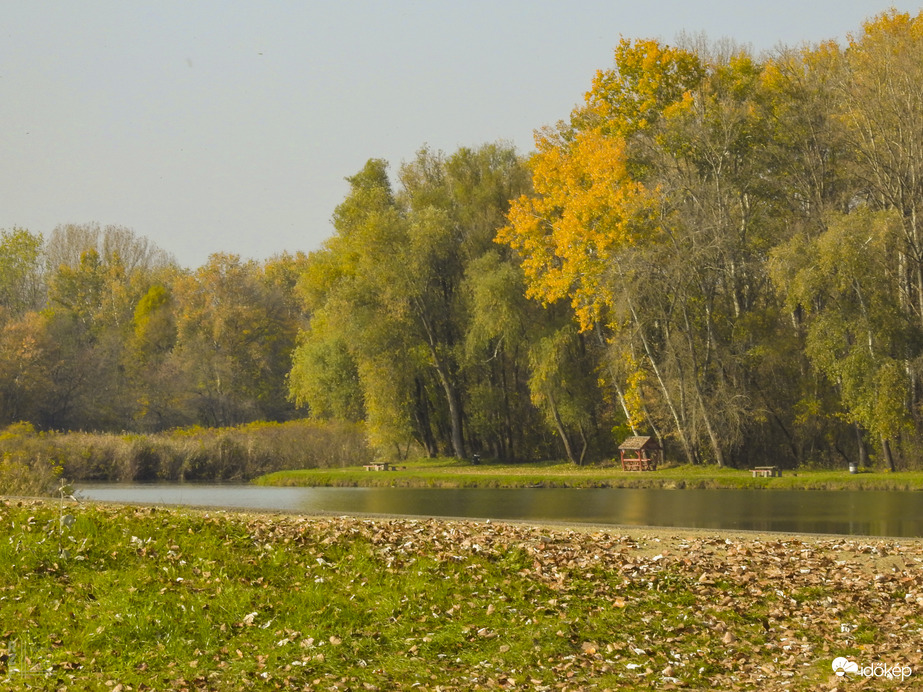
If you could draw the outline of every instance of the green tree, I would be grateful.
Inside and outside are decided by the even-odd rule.
[[[132,427],[146,396],[137,391],[137,353],[132,346],[135,335],[134,319],[137,306],[157,280],[156,275],[167,275],[171,270],[168,257],[129,229],[113,226],[102,228],[95,224],[58,226],[52,233],[46,246],[46,269],[48,288],[46,326],[52,333],[61,357],[53,372],[58,389],[62,392],[61,405],[50,406],[56,426],[119,430]]]
[[[176,344],[171,355],[172,366],[182,373],[185,388],[202,422],[216,426],[234,425],[255,420],[284,420],[292,414],[286,398],[285,380],[298,327],[289,310],[284,290],[272,280],[268,280],[263,267],[254,261],[245,262],[235,255],[215,254],[201,268],[176,280],[173,290],[173,299],[176,304]]]
[[[786,297],[791,308],[801,314],[806,324],[806,351],[813,364],[837,387],[846,417],[881,442],[883,457],[892,472],[895,466],[890,443],[910,426],[908,402],[912,388],[910,360],[920,349],[920,327],[902,310],[896,288],[899,278],[893,259],[901,238],[900,217],[892,212],[873,212],[865,207],[848,214],[831,217],[827,230],[815,239],[796,238],[775,252],[773,265],[774,279],[778,288]]]
[[[358,367],[347,343],[336,327],[332,326],[321,311],[316,311],[309,325],[300,332],[288,381],[293,400],[297,405],[308,409],[313,418],[358,422],[365,418],[362,389],[360,385]]]
[[[12,231],[0,230],[0,321],[17,317],[27,311],[40,309],[44,300],[44,286],[42,270],[43,252],[43,238],[39,235],[34,235],[26,230],[14,228]]]
[[[393,448],[413,439],[432,455],[444,450],[461,457],[471,450],[513,459],[518,448],[530,445],[521,429],[524,422],[538,420],[528,398],[527,351],[517,328],[501,324],[489,311],[502,303],[508,314],[523,307],[521,275],[509,252],[499,252],[492,241],[497,227],[503,222],[509,199],[528,189],[528,174],[512,148],[501,145],[486,145],[478,149],[462,149],[449,157],[425,149],[399,170],[400,189],[393,191],[384,161],[372,160],[350,181],[351,192],[334,214],[336,233],[319,252],[312,254],[299,288],[312,323],[301,335],[290,380],[293,396],[309,406],[316,415],[362,411],[379,446]],[[325,393],[317,382],[341,382],[341,394]],[[514,323],[522,325],[528,321],[520,314]]]
[[[54,422],[54,412],[48,409],[54,405],[61,405],[67,392],[56,389],[54,377],[58,363],[56,346],[47,327],[47,320],[42,314],[33,311],[0,325],[0,425],[7,425],[19,421],[26,421],[48,426]]]

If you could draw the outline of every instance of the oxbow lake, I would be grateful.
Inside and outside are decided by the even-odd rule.
[[[377,488],[297,488],[267,487],[239,484],[80,484],[77,496],[91,500],[148,505],[168,505],[250,510],[352,515],[398,515],[637,526],[769,531],[897,537],[923,537],[923,492],[900,491],[719,490],[611,489],[465,489]]]

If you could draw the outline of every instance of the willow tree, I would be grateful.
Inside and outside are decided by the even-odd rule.
[[[839,391],[845,417],[880,442],[883,458],[893,472],[895,466],[890,443],[910,427],[911,360],[921,349],[921,328],[901,309],[898,269],[892,259],[901,240],[901,221],[896,212],[873,212],[866,208],[830,217],[827,230],[815,238],[799,236],[773,251],[773,279],[792,309],[800,311],[806,324],[806,351],[811,361]]]
[[[290,379],[292,395],[317,415],[363,415],[380,446],[393,448],[413,439],[430,454],[447,453],[462,457],[472,451],[510,459],[527,446],[537,417],[529,402],[527,349],[515,325],[527,323],[519,270],[508,251],[502,251],[492,242],[497,228],[504,222],[510,199],[529,189],[529,177],[515,150],[503,144],[490,144],[474,149],[463,148],[450,156],[424,149],[398,170],[397,187],[392,187],[384,160],[371,160],[350,182],[350,192],[334,214],[335,234],[321,250],[311,255],[300,288],[311,323],[301,334]],[[501,326],[493,312],[500,306],[512,319]],[[316,386],[319,381],[339,383],[336,394]]]

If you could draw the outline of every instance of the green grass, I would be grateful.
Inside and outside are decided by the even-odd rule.
[[[569,463],[551,462],[532,464],[505,464],[483,463],[477,465],[453,459],[426,459],[397,464],[402,470],[382,472],[370,472],[361,467],[283,471],[258,477],[254,482],[263,485],[290,486],[385,486],[408,487],[568,487],[671,488],[726,488],[813,489],[832,490],[853,489],[876,490],[923,490],[923,471],[891,473],[877,471],[850,474],[845,470],[810,470],[784,471],[781,477],[753,478],[750,470],[689,465],[665,467],[653,472],[625,472],[616,466],[601,466],[580,467]]]
[[[876,656],[897,662],[914,653],[923,625],[923,615],[904,595],[923,591],[919,568],[882,579],[859,578],[864,559],[897,551],[909,561],[923,554],[920,545],[876,547],[846,539],[808,544],[792,539],[735,543],[716,538],[660,539],[470,522],[286,517],[122,507],[61,506],[52,502],[0,502],[0,623],[0,683],[15,689],[271,689],[506,689],[658,689],[673,683],[692,689],[814,689],[829,677],[833,655]],[[852,642],[838,632],[842,612],[860,628]]]

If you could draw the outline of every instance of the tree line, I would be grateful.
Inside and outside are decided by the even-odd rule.
[[[916,465],[921,445],[923,369],[923,17],[890,11],[866,22],[843,46],[830,42],[755,56],[746,47],[685,37],[675,47],[651,40],[621,40],[612,67],[598,72],[583,103],[564,121],[536,133],[536,152],[525,158],[502,142],[445,154],[424,147],[392,176],[383,160],[372,159],[350,179],[350,191],[333,214],[334,233],[318,251],[256,263],[218,254],[196,271],[181,270],[160,251],[126,229],[64,225],[44,239],[17,228],[0,235],[0,422],[27,420],[42,428],[161,430],[187,424],[224,425],[299,417],[365,422],[369,438],[381,454],[484,455],[512,461],[564,456],[579,464],[609,457],[626,434],[654,434],[676,461],[736,465],[765,462],[787,465],[879,462],[893,469]]]
[[[777,52],[763,61],[730,44],[669,47],[650,41],[622,41],[616,50],[614,69],[598,73],[584,105],[567,122],[541,132],[532,164],[537,195],[517,198],[499,238],[522,253],[529,294],[544,301],[569,300],[584,331],[603,330],[612,372],[611,385],[631,424],[672,440],[684,460],[730,463],[761,453],[796,464],[820,459],[865,461],[872,452],[889,467],[919,458],[923,292],[923,158],[923,17],[891,11],[869,21],[842,48],[834,43]]]
[[[292,292],[303,256],[280,256],[262,264],[219,253],[193,272],[179,268],[173,259],[146,239],[123,227],[86,224],[59,226],[46,238],[23,229],[0,231],[0,423],[28,422],[43,430],[131,431],[154,432],[182,426],[232,426],[257,420],[285,421],[296,416],[284,383],[301,315]]]

